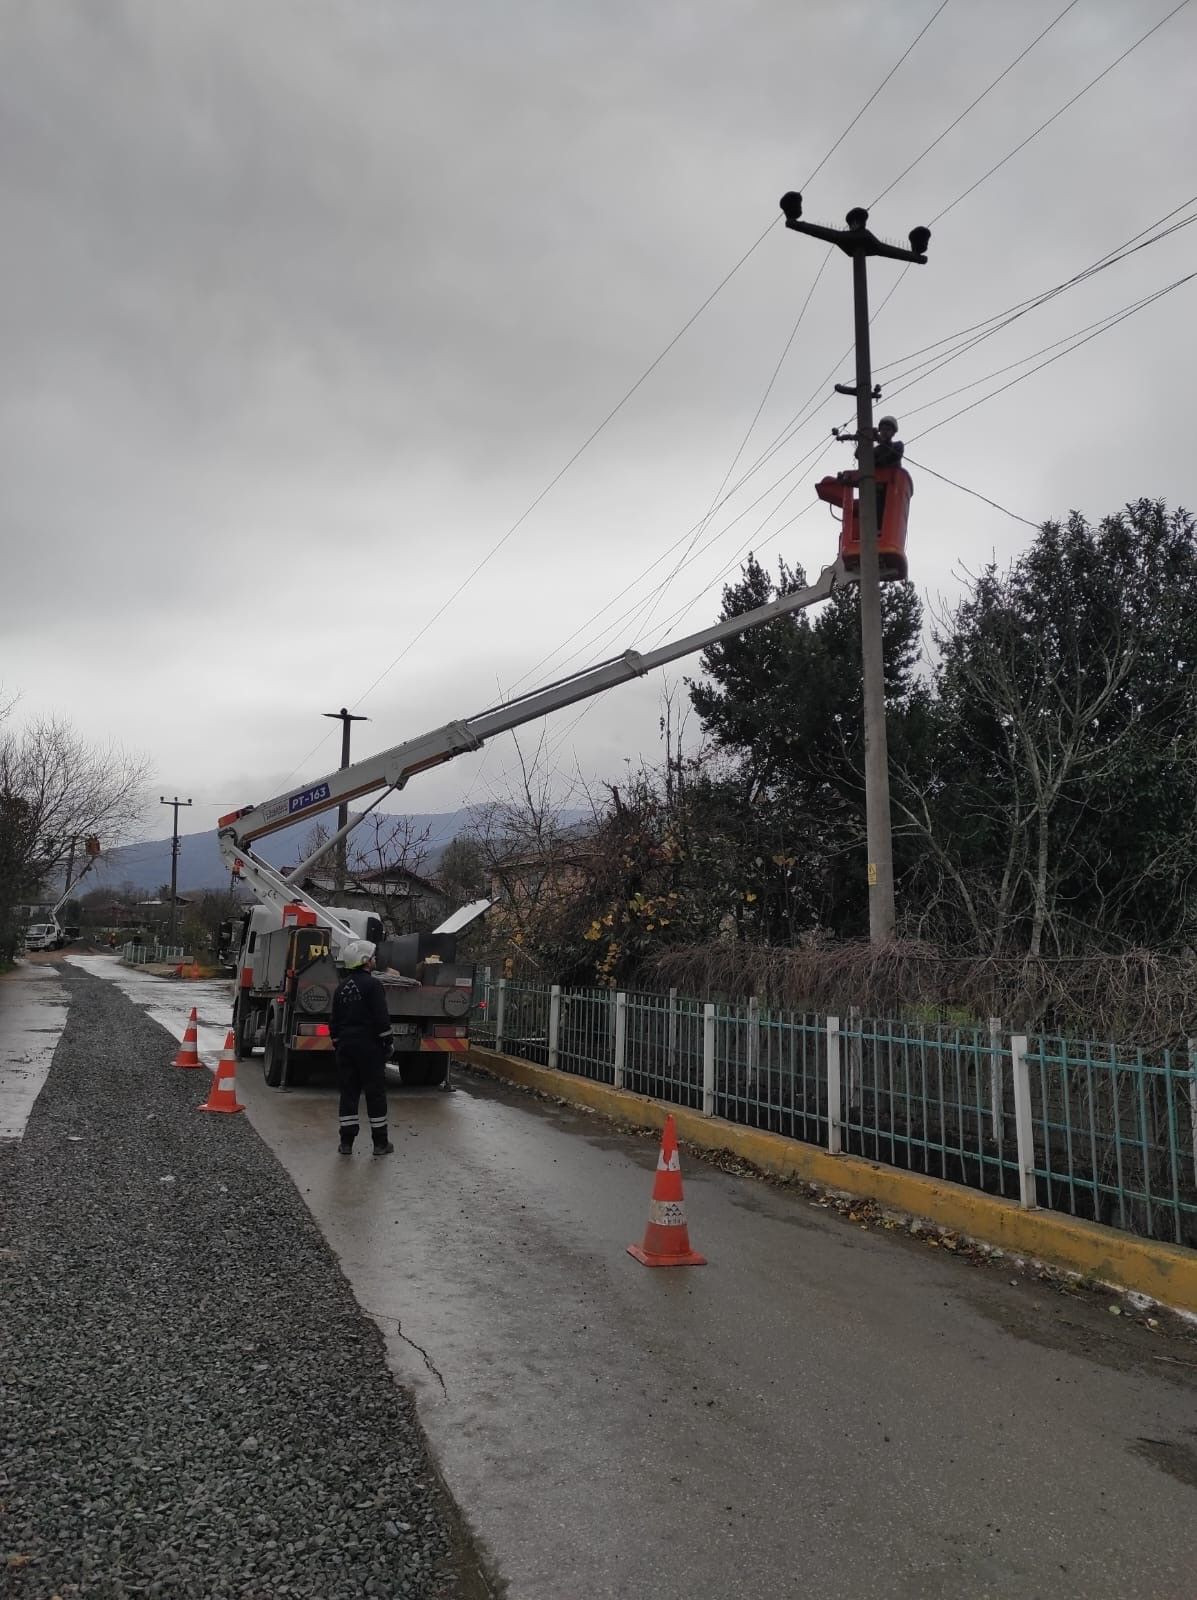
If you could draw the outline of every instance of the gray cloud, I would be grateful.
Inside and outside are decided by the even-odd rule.
[[[0,523],[6,554],[3,681],[32,709],[68,710],[83,731],[151,749],[163,780],[221,800],[269,792],[321,735],[318,712],[353,698],[401,651],[772,218],[780,190],[803,181],[935,7],[872,3],[413,5],[217,0],[204,6],[9,0],[0,6],[0,168],[6,223],[0,390]],[[560,486],[368,702],[375,744],[486,704],[555,646],[603,654],[634,631],[587,629],[589,615],[707,511],[822,259],[817,246],[777,229]],[[909,273],[874,328],[879,365],[1068,275],[1184,198],[1191,188],[1193,16],[1186,10],[936,227],[929,267]],[[1191,500],[1185,410],[1194,300],[1186,290],[912,449],[912,455],[1033,518],[1081,506],[1096,515],[1141,492]],[[833,218],[881,190],[1050,18],[1035,0],[995,7],[954,0],[810,187],[808,213]],[[1086,0],[877,208],[876,225],[897,236],[939,211],[1168,9]],[[1037,313],[894,404],[912,406],[966,383],[1189,269],[1193,234],[1181,234]],[[932,591],[951,587],[953,564],[1016,550],[1028,531],[924,475],[912,525],[913,575]],[[836,365],[850,337],[850,289],[842,262],[830,262],[744,458],[749,464]],[[654,740],[655,684],[594,707],[560,755],[601,774]],[[715,612],[720,572],[773,504],[768,501],[676,577],[653,625],[706,589],[691,620]],[[830,551],[830,524],[815,512],[757,545],[817,567]],[[413,805],[454,805],[473,780],[467,762],[427,779]],[[782,472],[842,417],[828,404],[777,460]],[[970,394],[904,423],[908,440]],[[875,306],[899,270],[877,266]],[[803,509],[803,486],[776,521]]]

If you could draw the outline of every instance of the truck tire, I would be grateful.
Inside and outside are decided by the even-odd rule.
[[[449,1063],[447,1054],[415,1051],[397,1053],[396,1062],[403,1087],[438,1087],[446,1081]]]
[[[450,1062],[450,1057],[448,1053],[426,1053],[424,1059],[424,1084],[429,1087],[441,1087],[447,1082]]]
[[[264,1080],[270,1088],[279,1088],[282,1084],[286,1047],[285,1042],[280,1037],[272,1014],[266,1025],[263,1065]]]
[[[256,1020],[252,1008],[244,1004],[240,994],[234,1001],[232,1020],[232,1027],[234,1035],[234,1051],[236,1060],[241,1061],[251,1059]]]

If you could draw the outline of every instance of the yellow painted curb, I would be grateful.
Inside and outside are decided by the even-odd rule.
[[[699,1147],[730,1152],[766,1172],[846,1192],[934,1222],[1017,1255],[1033,1257],[1197,1315],[1197,1251],[1145,1239],[1059,1213],[1022,1208],[1014,1202],[849,1155],[835,1155],[784,1136],[731,1123],[472,1045],[469,1054],[478,1066],[500,1078],[578,1104],[633,1125],[657,1129],[672,1112],[681,1139]]]

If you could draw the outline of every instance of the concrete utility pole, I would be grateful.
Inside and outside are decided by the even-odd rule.
[[[177,909],[177,868],[180,845],[179,844],[178,815],[180,807],[191,807],[192,799],[181,800],[178,796],[168,800],[165,796],[160,798],[160,803],[173,807],[171,886],[169,929],[169,944],[174,945],[176,931]]]
[[[910,250],[881,241],[867,228],[868,212],[860,207],[847,212],[845,230],[801,221],[802,195],[790,191],[779,201],[788,228],[834,244],[853,259],[856,371],[855,387],[836,385],[838,392],[856,395],[859,456],[860,593],[870,940],[876,946],[892,940],[896,926],[887,745],[872,402],[874,397],[871,373],[866,259],[872,254],[925,265],[931,230],[920,226],[909,231]]]
[[[370,720],[363,715],[352,714],[344,706],[338,711],[321,715],[342,721],[342,745],[340,769],[344,770],[350,763],[351,724],[356,721]],[[335,880],[338,891],[344,890],[347,873],[347,838],[343,838],[336,847],[335,868]],[[343,829],[348,821],[348,804],[344,803],[338,809],[338,829]]]

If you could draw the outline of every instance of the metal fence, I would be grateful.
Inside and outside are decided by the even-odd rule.
[[[131,943],[127,943],[120,948],[120,960],[129,965],[167,964],[180,962],[187,958],[187,953],[184,947],[159,945],[147,946]]]
[[[852,1008],[842,1018],[794,1012],[747,1002],[705,1001],[670,993],[620,992],[495,979],[483,968],[475,988],[473,1038],[512,1055],[735,1122],[1044,1208],[1061,1211],[1148,1237],[1197,1247],[1197,1038],[1183,1052],[1149,1052],[1068,1039],[1009,1034],[997,1018],[981,1028],[909,1024],[865,1017]]]

